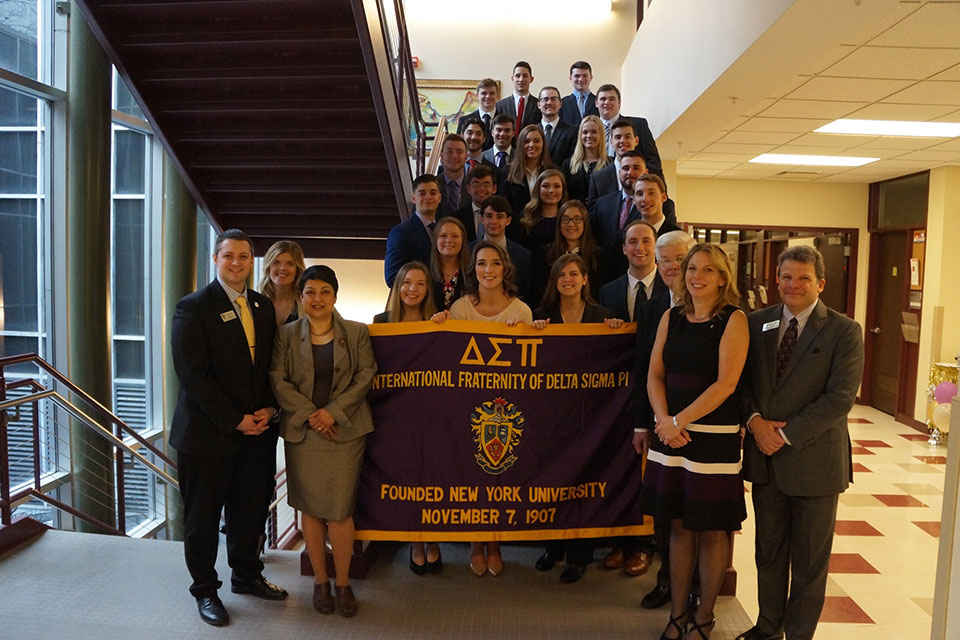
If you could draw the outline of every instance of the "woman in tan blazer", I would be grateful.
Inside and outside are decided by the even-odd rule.
[[[270,373],[274,394],[282,410],[280,432],[285,444],[289,505],[302,512],[302,531],[315,576],[313,602],[318,611],[327,615],[336,611],[347,617],[357,614],[357,603],[349,583],[349,569],[354,538],[353,512],[366,435],[373,430],[372,415],[366,397],[376,371],[376,364],[366,325],[343,319],[335,309],[338,283],[333,269],[322,265],[309,267],[301,277],[298,288],[306,316],[278,328]],[[334,600],[327,576],[325,550],[328,535],[332,546],[336,572]]]

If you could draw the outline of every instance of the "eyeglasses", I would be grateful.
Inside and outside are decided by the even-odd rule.
[[[580,225],[584,223],[584,218],[581,216],[576,216],[572,217],[568,216],[563,216],[560,220],[561,224],[566,225]]]
[[[685,257],[680,257],[672,259],[664,257],[659,259],[657,263],[664,264],[672,264],[681,265]]]
[[[560,98],[555,96],[551,96],[547,97],[539,98],[539,102],[560,102]]]

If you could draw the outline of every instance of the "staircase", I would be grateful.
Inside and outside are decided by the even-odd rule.
[[[424,126],[420,118],[400,0],[77,0],[77,6],[130,89],[197,202],[220,229],[238,227],[253,236],[257,255],[278,239],[297,239],[308,256],[336,258],[383,258],[387,231],[406,215],[412,186],[411,160],[422,159]]]

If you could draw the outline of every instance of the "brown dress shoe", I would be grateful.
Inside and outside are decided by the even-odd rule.
[[[346,617],[351,617],[356,615],[358,610],[358,604],[350,585],[343,586],[335,585],[335,591],[336,597],[335,599],[336,609],[341,616]]]
[[[623,550],[618,547],[613,547],[603,560],[603,566],[608,569],[618,569],[624,566],[625,556]]]
[[[328,580],[318,584],[314,584],[313,599],[313,605],[318,612],[327,615],[334,613],[335,609],[335,604],[331,591],[331,586]]]
[[[640,576],[646,573],[650,566],[651,562],[651,555],[647,552],[640,551],[629,554],[624,563],[624,572],[628,575],[633,577]]]

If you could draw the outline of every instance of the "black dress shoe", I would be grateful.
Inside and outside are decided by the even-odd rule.
[[[443,568],[442,555],[438,546],[438,558],[434,561],[426,561],[425,567],[427,571],[431,574],[439,574]],[[425,559],[427,554],[425,551]]]
[[[694,592],[691,592],[688,597],[688,610],[693,611],[699,609],[701,602],[700,595]]]
[[[560,581],[564,583],[574,583],[580,580],[585,570],[585,566],[583,565],[572,563],[568,563],[563,570],[560,576]]]
[[[735,640],[782,640],[784,636],[782,632],[779,632],[771,634],[763,631],[756,626],[737,636]]]
[[[560,559],[555,556],[548,551],[546,551],[538,558],[535,564],[536,571],[550,571]]]
[[[344,617],[352,617],[356,615],[358,610],[358,604],[353,593],[350,585],[340,586],[335,585],[335,604],[337,612]]]
[[[410,551],[409,568],[411,572],[418,576],[422,576],[426,574],[428,568],[427,564],[416,564],[413,559],[412,548],[411,546]]]
[[[670,602],[671,598],[671,592],[668,586],[658,584],[649,592],[644,596],[641,602],[641,607],[648,609],[656,609],[661,607]]]
[[[313,598],[312,599],[314,608],[322,614],[327,615],[334,613],[335,609],[335,604],[331,588],[329,581],[325,581],[319,584],[314,584]]]
[[[223,626],[229,624],[229,616],[220,599],[215,595],[196,598],[199,612],[201,619],[206,623],[215,626]]]
[[[231,585],[231,592],[241,594],[250,594],[263,599],[272,600],[282,600],[288,597],[287,591],[267,581],[263,576],[259,576],[252,580],[232,580]]]

